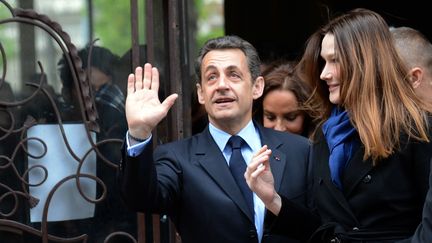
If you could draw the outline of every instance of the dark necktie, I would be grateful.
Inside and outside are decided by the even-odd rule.
[[[228,144],[232,147],[232,152],[231,157],[229,163],[230,170],[242,193],[253,216],[254,215],[253,196],[252,192],[248,186],[244,177],[244,174],[246,170],[246,163],[241,153],[241,147],[245,142],[241,137],[237,136],[233,136],[229,139]]]

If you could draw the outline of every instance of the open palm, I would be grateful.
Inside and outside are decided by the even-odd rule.
[[[172,94],[162,102],[160,102],[158,94],[159,86],[159,74],[157,69],[151,66],[148,62],[144,67],[144,69],[138,66],[135,70],[135,74],[130,74],[128,78],[127,95],[125,109],[126,107],[126,115],[129,131],[132,136],[142,138],[147,138],[150,136],[151,132],[164,117],[166,117],[167,113],[174,103],[177,97],[177,94]]]

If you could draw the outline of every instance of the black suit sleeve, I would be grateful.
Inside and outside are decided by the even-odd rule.
[[[132,157],[128,156],[126,150],[126,142],[123,143],[122,152],[122,158],[118,175],[118,180],[120,187],[121,198],[129,209],[135,211],[145,212],[150,209],[145,206],[149,203],[149,198],[155,198],[157,185],[157,173],[152,159],[153,155],[152,141],[151,140],[138,157]]]
[[[273,225],[272,226],[271,231],[276,234],[288,235],[288,236],[296,238],[303,241],[307,241],[314,232],[321,224],[320,218],[309,209],[297,204],[282,196],[282,207],[280,212],[278,216],[275,216],[269,212],[267,212],[273,216],[270,217],[276,217]]]
[[[432,239],[432,170],[430,171],[429,182],[429,187],[423,208],[422,219],[421,223],[420,223],[415,232],[411,240],[411,243],[417,243],[430,242]],[[431,169],[432,167],[432,158],[431,160]]]
[[[173,147],[167,144],[159,145],[153,152],[152,144],[152,140],[145,147],[143,152],[136,157],[132,157],[127,155],[125,146],[123,146],[122,159],[119,176],[119,183],[121,191],[121,197],[128,208],[132,210],[147,213],[162,213],[170,215],[176,208],[178,198],[180,193],[181,183],[181,177],[182,171],[177,160]]]

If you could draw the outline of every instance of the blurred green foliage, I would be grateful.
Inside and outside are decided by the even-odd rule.
[[[16,51],[17,51],[18,36],[12,32],[17,29],[17,24],[15,23],[5,23],[1,25],[0,26],[0,44],[2,45],[4,52],[5,50],[6,57],[13,57],[17,55]],[[1,4],[0,5],[0,19],[3,20],[7,19],[12,17],[11,13],[8,8]]]
[[[129,50],[131,46],[131,28],[130,5],[130,1],[108,0],[93,0],[94,32],[94,37],[99,39],[95,44],[109,48],[112,52],[120,56]],[[194,6],[197,16],[197,23],[205,23],[214,13],[214,7],[215,1],[201,0],[193,0]],[[7,56],[17,54],[15,53],[9,53],[17,50],[16,46],[17,42],[6,25],[0,26],[1,43],[6,51]],[[224,35],[224,31],[223,26],[213,26],[206,34],[197,30],[197,36],[193,37],[196,41],[196,46],[201,47],[205,41],[211,38]],[[145,14],[144,1],[138,1],[140,5],[138,10],[139,22],[139,38],[141,44],[145,42]],[[11,17],[9,10],[1,4],[0,9],[0,19]],[[82,14],[86,14],[85,10]]]
[[[198,23],[201,23],[207,21],[212,14],[214,14],[214,9],[212,4],[207,4],[207,3],[212,1],[204,0],[194,0],[195,4],[195,7],[198,13],[198,20],[197,18]],[[211,38],[218,37],[224,35],[225,31],[224,30],[224,26],[218,26],[214,28],[213,28],[207,33],[200,32],[198,28],[198,30],[196,38],[197,44],[198,48],[199,47],[203,46],[206,41]],[[223,5],[223,0],[221,0],[221,4]]]
[[[94,38],[98,38],[100,39],[96,44],[109,48],[114,53],[121,56],[131,47],[131,32],[130,1],[108,0],[93,0],[94,18]],[[140,5],[138,12],[140,27],[139,25],[140,40],[144,40],[144,28],[142,24],[144,17],[144,6]]]

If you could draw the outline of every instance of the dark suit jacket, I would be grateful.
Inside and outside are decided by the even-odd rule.
[[[399,240],[412,236],[421,219],[423,205],[428,188],[428,181],[430,165],[430,160],[432,156],[432,143],[423,143],[410,141],[402,144],[400,150],[386,159],[379,161],[378,166],[372,166],[371,160],[363,161],[364,147],[359,148],[347,166],[342,177],[343,190],[341,191],[332,183],[328,164],[329,150],[325,139],[320,139],[318,143],[314,144],[312,150],[313,176],[314,180],[313,197],[317,212],[321,218],[322,224],[316,232],[311,242],[326,242],[322,238],[332,238],[334,232],[341,238],[346,238],[349,242],[356,240],[382,242]],[[298,209],[291,206],[289,200],[284,199],[283,204],[276,229],[282,230],[284,225],[289,224],[289,220],[297,220],[289,213]],[[305,221],[304,226],[305,232],[314,231],[307,222],[316,219],[310,212],[302,211],[297,218]],[[290,230],[285,227],[285,232]]]
[[[258,242],[256,230],[253,222],[253,218],[239,189],[230,172],[227,162],[211,136],[207,127],[203,132],[192,137],[179,141],[158,146],[152,155],[152,146],[148,146],[142,154],[135,158],[126,156],[123,159],[119,176],[123,199],[130,209],[147,213],[167,213],[173,221],[184,243],[193,242],[237,243],[250,242]],[[254,124],[259,127],[262,144],[267,144],[273,153],[270,161],[275,180],[275,185],[277,192],[302,205],[306,205],[308,201],[308,190],[311,168],[309,160],[309,141],[301,136],[279,132]],[[287,238],[269,234],[268,225],[272,223],[272,214],[266,214],[263,242],[295,242]]]

